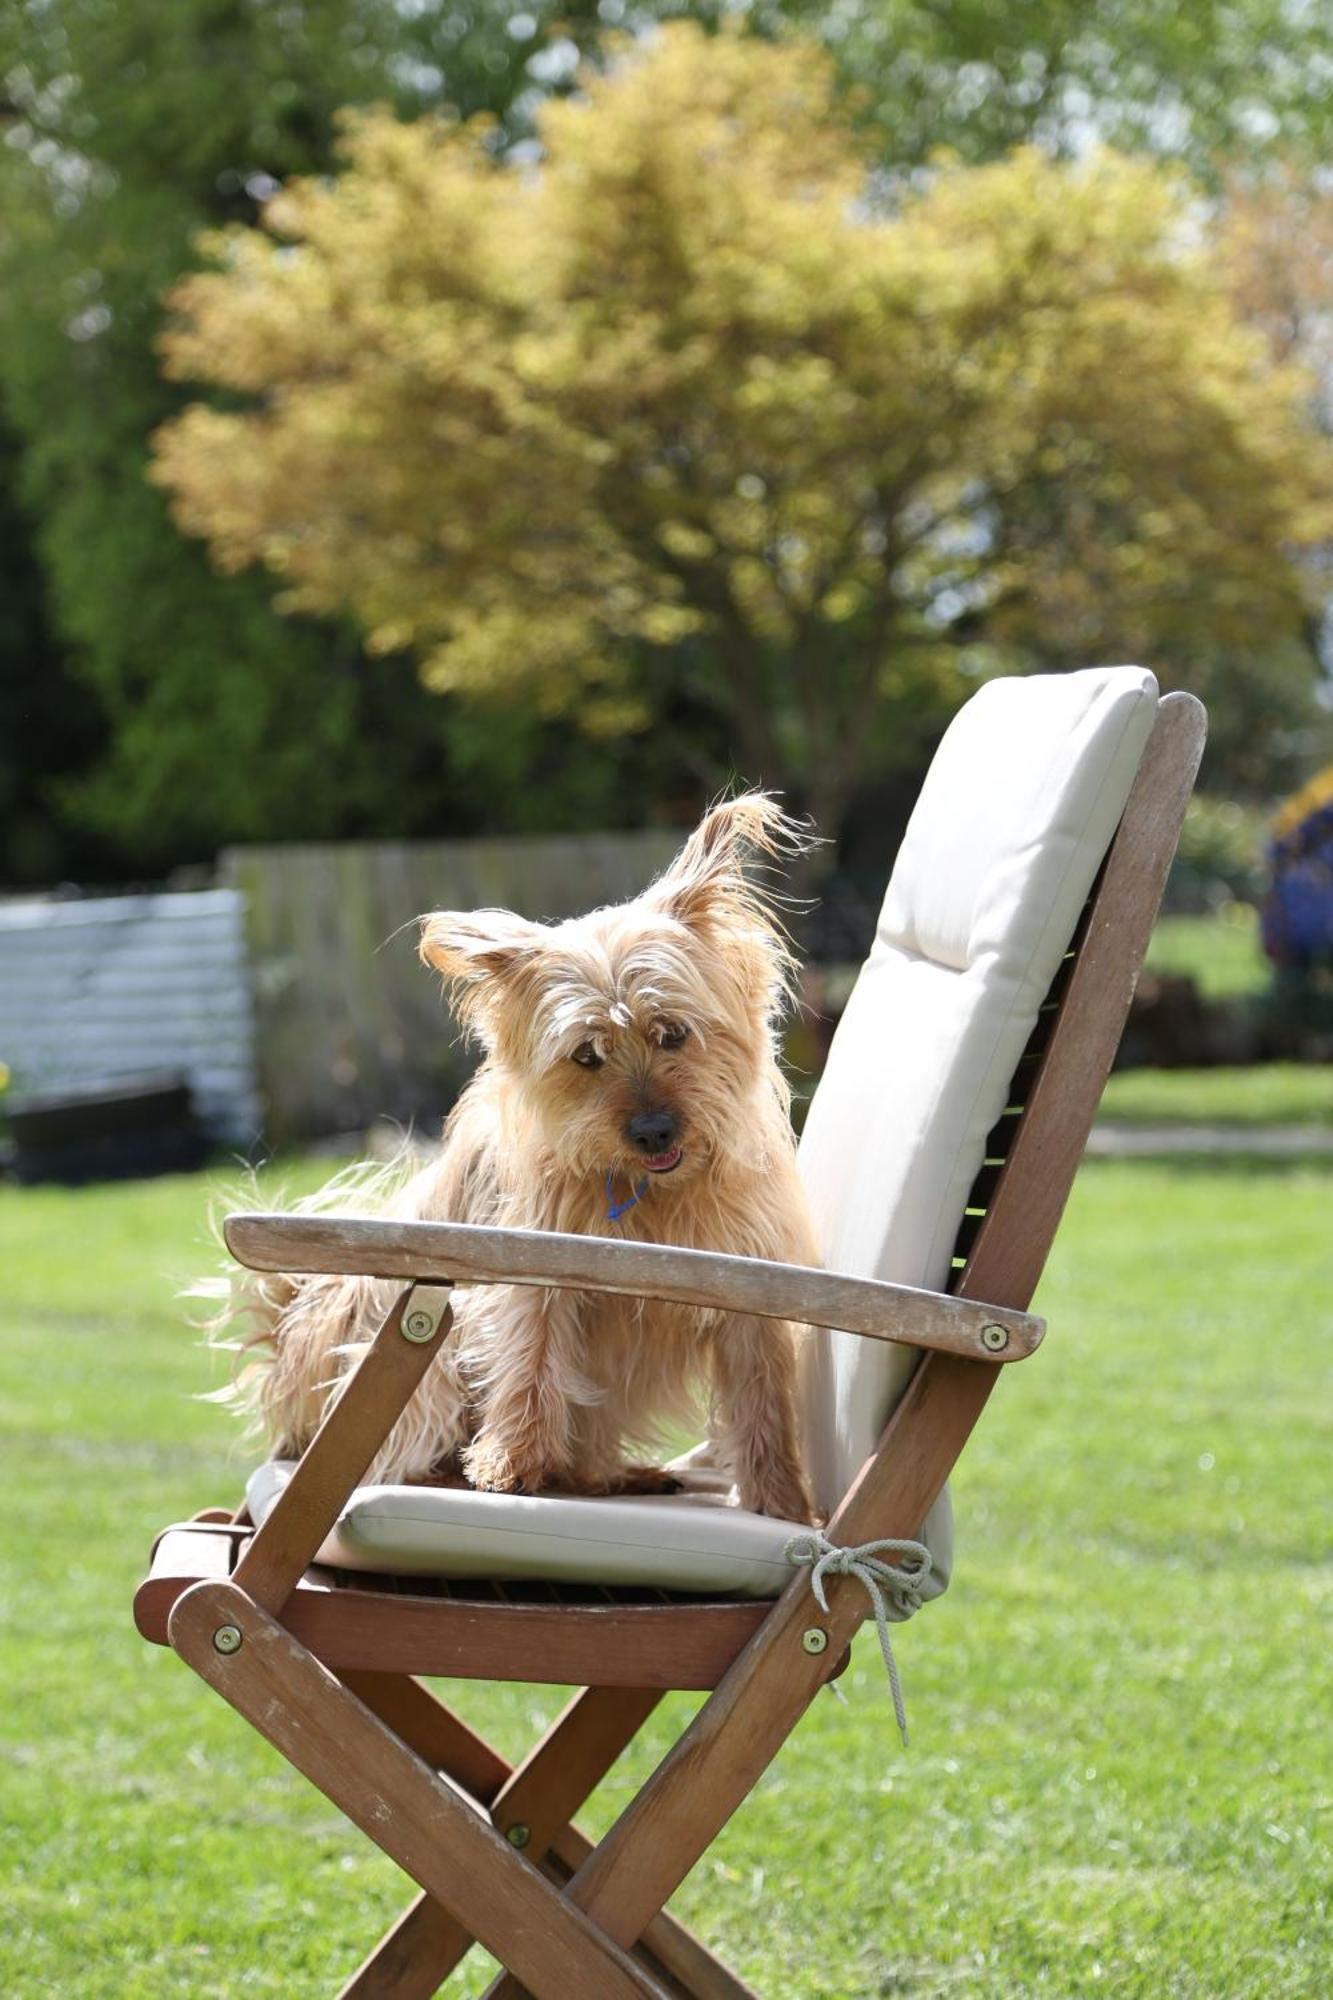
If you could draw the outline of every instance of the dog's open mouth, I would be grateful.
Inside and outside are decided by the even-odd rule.
[[[644,1158],[640,1163],[649,1172],[655,1174],[666,1174],[678,1167],[683,1157],[683,1149],[679,1146],[674,1146],[665,1152]]]

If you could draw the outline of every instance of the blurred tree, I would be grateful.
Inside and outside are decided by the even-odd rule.
[[[1226,183],[1219,235],[1219,253],[1232,295],[1243,315],[1265,332],[1278,359],[1299,361],[1309,370],[1316,393],[1315,413],[1323,429],[1333,432],[1333,192],[1325,169],[1307,173],[1286,166],[1261,172],[1233,170]]]
[[[16,500],[19,447],[11,432],[0,428],[0,882],[52,881],[93,858],[58,828],[58,789],[86,765],[98,744],[105,724],[67,673],[63,651],[52,630],[41,571],[33,559],[31,525]]]
[[[774,29],[794,25],[822,38],[853,87],[880,154],[891,166],[910,166],[946,145],[971,162],[982,162],[1017,144],[1035,142],[1052,154],[1081,153],[1091,141],[1186,161],[1197,175],[1211,179],[1221,163],[1273,154],[1326,162],[1333,139],[1333,12],[1313,0],[1192,0],[1178,7],[1145,0],[958,0],[775,0],[758,0],[750,18]]]
[[[1215,231],[1216,253],[1225,284],[1241,316],[1262,332],[1276,361],[1301,365],[1308,381],[1310,420],[1325,436],[1333,436],[1333,196],[1324,173],[1284,166],[1250,167],[1227,175]],[[1200,691],[1212,704],[1214,719],[1203,775],[1243,794],[1269,801],[1333,756],[1333,620],[1324,604],[1333,583],[1333,539],[1327,537],[1305,555],[1311,578],[1312,607],[1305,645],[1267,651],[1260,658],[1215,657],[1206,667]],[[1310,672],[1311,655],[1319,657],[1324,671],[1318,680]]]
[[[353,615],[374,650],[415,649],[433,688],[524,700],[603,735],[645,725],[682,682],[724,722],[747,776],[784,783],[835,833],[854,787],[894,742],[957,698],[956,673],[1138,655],[1180,680],[1213,651],[1302,644],[1310,606],[1293,554],[1329,523],[1329,454],[1302,424],[1304,384],[1240,325],[1207,261],[1189,247],[1190,193],[1153,166],[1106,155],[1063,167],[1031,149],[986,169],[949,168],[892,211],[867,202],[863,155],[835,107],[832,66],[814,51],[676,27],[538,118],[545,159],[539,176],[499,159],[484,125],[353,118],[340,180],[296,182],[266,207],[266,230],[235,228],[212,239],[222,269],[185,279],[165,351],[172,374],[218,385],[232,407],[192,406],[158,435],[158,473],[187,532],[205,535],[224,568],[262,563],[282,578],[286,609]]]
[[[533,83],[528,64],[554,49],[553,85],[567,68],[568,30],[548,3],[517,10],[474,0],[441,13],[379,0],[327,0],[310,9],[246,0],[31,0],[0,12],[0,395],[16,447],[0,453],[6,568],[21,574],[23,617],[12,597],[0,625],[10,739],[0,798],[9,828],[0,865],[9,884],[67,873],[143,876],[237,838],[444,830],[487,815],[483,746],[469,752],[477,777],[448,784],[449,705],[428,699],[402,662],[367,663],[349,628],[277,619],[262,581],[221,577],[177,534],[144,474],[149,433],[181,400],[160,378],[154,348],[164,289],[186,264],[201,225],[250,218],[282,177],[330,165],[335,108],[350,100],[387,99],[405,112],[446,99],[466,112],[502,109]],[[560,10],[563,23],[592,14],[579,3]]]
[[[23,823],[0,859],[8,881],[42,880],[51,872],[142,875],[236,837],[490,826],[518,798],[531,823],[632,816],[715,781],[727,762],[706,631],[687,647],[637,649],[652,701],[658,729],[600,773],[574,771],[566,720],[423,700],[398,660],[368,666],[344,628],[276,620],[262,580],[218,577],[176,535],[142,478],[147,434],[180,400],[155,375],[160,290],[191,262],[190,241],[201,224],[250,220],[276,180],[330,168],[333,108],[352,101],[494,114],[524,160],[542,101],[566,90],[605,22],[641,29],[680,12],[713,26],[735,14],[724,0],[459,0],[445,9],[393,0],[324,0],[317,9],[220,0],[12,0],[0,24],[0,406],[20,448],[0,453],[6,568],[16,579],[0,634],[15,740],[0,798]],[[744,18],[761,37],[808,29],[832,52],[870,150],[896,180],[945,142],[977,161],[1027,137],[1058,153],[1101,135],[1211,168],[1219,154],[1328,156],[1330,15],[1279,0],[1211,0],[1169,11],[1140,0],[1108,0],[1093,13],[1073,0],[890,0],[755,0]],[[1281,681],[1299,707],[1307,654],[1297,649]],[[1264,738],[1249,736],[1239,701],[1233,735],[1259,769]],[[903,706],[894,745],[908,763],[917,752]],[[917,649],[918,691],[940,680]]]

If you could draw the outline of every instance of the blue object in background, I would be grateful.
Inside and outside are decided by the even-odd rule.
[[[1261,935],[1265,952],[1276,967],[1300,972],[1333,965],[1333,766],[1328,766],[1288,801],[1277,816],[1268,855],[1272,883],[1261,907]]]

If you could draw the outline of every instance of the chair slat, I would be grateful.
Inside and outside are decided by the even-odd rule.
[[[508,1601],[484,1583],[462,1586],[428,1578],[390,1578],[324,1569],[310,1570],[287,1600],[283,1624],[334,1671],[471,1677],[560,1684],[702,1689],[714,1687],[771,1610],[771,1600],[698,1599],[646,1591],[552,1587],[527,1601]],[[233,1545],[225,1534],[202,1534],[185,1525],[161,1537],[150,1575],[135,1594],[135,1622],[143,1638],[165,1645],[172,1607],[195,1582],[230,1577]],[[839,1669],[830,1659],[828,1678]]]

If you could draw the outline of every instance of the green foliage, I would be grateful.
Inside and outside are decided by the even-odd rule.
[[[78,772],[97,746],[99,718],[69,674],[64,652],[53,630],[41,571],[34,559],[30,523],[17,498],[19,451],[12,433],[0,427],[0,881],[57,881],[69,866],[87,865],[94,856],[56,833],[53,794],[60,781]]]
[[[1268,880],[1265,853],[1271,831],[1269,813],[1201,790],[1190,799],[1167,891],[1167,908],[1179,915],[1216,910],[1224,917],[1254,930],[1255,921],[1252,910],[1233,916],[1237,904],[1257,906]],[[1255,934],[1255,952],[1262,958]]]
[[[1305,425],[1304,378],[1277,366],[1238,320],[1206,258],[1185,248],[1190,194],[1153,166],[1106,155],[1065,167],[1030,149],[988,168],[947,167],[893,209],[866,200],[864,149],[838,112],[832,69],[811,51],[676,27],[538,115],[542,173],[498,160],[486,125],[362,116],[348,122],[342,177],[294,182],[265,209],[264,230],[235,228],[209,241],[219,269],[182,282],[164,351],[173,376],[215,384],[227,402],[193,406],[159,433],[157,475],[225,568],[263,563],[281,579],[287,609],[352,615],[375,650],[416,649],[431,686],[575,716],[595,736],[643,726],[691,665],[747,776],[780,783],[836,834],[850,795],[894,735],[959,698],[958,671],[1141,656],[1186,681],[1199,659],[1304,644],[1310,601],[1293,553],[1317,541],[1330,522],[1330,453]]]
[[[8,77],[8,144],[0,150],[0,401],[23,449],[0,462],[0,477],[36,526],[16,516],[4,559],[22,574],[26,613],[12,594],[0,632],[6,697],[14,690],[13,779],[0,772],[0,800],[7,822],[0,876],[9,883],[46,880],[73,867],[85,875],[141,875],[212,854],[225,839],[446,831],[487,820],[495,774],[483,755],[478,776],[448,782],[449,708],[426,697],[402,661],[368,662],[345,624],[293,625],[275,617],[263,582],[221,577],[176,532],[145,474],[149,433],[180,399],[161,379],[154,350],[164,289],[187,263],[200,225],[254,217],[257,201],[286,175],[329,167],[335,109],[355,99],[392,100],[406,111],[445,95],[467,112],[504,106],[527,82],[526,64],[553,36],[551,7],[533,6],[531,32],[511,33],[508,10],[482,5],[411,17],[389,0],[337,0],[309,9],[206,0],[72,0],[58,8],[33,0],[0,18],[0,74]]]
[[[1196,172],[1212,176],[1219,161],[1277,153],[1326,161],[1333,125],[1328,79],[1333,55],[1333,18],[1319,5],[1282,5],[1279,0],[1194,0],[1175,8],[1151,0],[1036,0],[844,0],[832,9],[817,0],[760,0],[757,17],[776,26],[795,25],[822,37],[855,90],[875,143],[892,165],[914,165],[945,145],[976,162],[1031,140],[1054,152],[1079,152],[1092,134],[1119,147],[1187,160]]]
[[[1190,684],[1209,708],[1209,731],[1200,781],[1209,789],[1264,808],[1333,756],[1333,712],[1327,704],[1328,683],[1316,667],[1319,643],[1312,630],[1303,635],[1275,636],[1272,645],[1257,644],[1243,649],[1201,644],[1191,663]],[[1311,604],[1325,585],[1318,555],[1308,570]]]
[[[292,175],[329,172],[336,107],[382,101],[408,117],[428,109],[497,116],[502,137],[529,141],[544,99],[564,93],[607,22],[639,31],[683,13],[713,28],[735,11],[712,0],[461,1],[446,8],[357,0],[284,8],[256,0],[17,0],[0,15],[0,417],[21,445],[0,455],[9,610],[0,621],[0,676],[15,693],[0,793],[6,824],[0,876],[13,883],[58,873],[139,875],[253,835],[457,830],[494,825],[508,787],[526,824],[638,816],[696,798],[728,773],[732,749],[714,694],[733,664],[709,639],[634,647],[635,702],[655,716],[654,736],[589,757],[560,718],[417,699],[404,658],[367,665],[342,622],[280,622],[264,581],[215,575],[179,539],[143,479],[148,435],[181,401],[158,377],[154,352],[163,289],[190,265],[199,227],[254,219],[265,190]],[[901,182],[941,144],[976,162],[1030,139],[1057,154],[1095,134],[1211,169],[1219,157],[1327,156],[1327,13],[1258,0],[1163,10],[1140,0],[1108,0],[1092,14],[1068,0],[963,0],[946,8],[916,0],[757,0],[744,19],[757,36],[817,35],[836,60],[842,104],[862,125],[867,155]],[[1235,654],[1213,673],[1216,706],[1217,780],[1264,792],[1298,777],[1309,727],[1307,651],[1287,650],[1277,705],[1251,695],[1253,658]],[[950,657],[918,639],[880,672],[893,707],[871,762],[911,764],[956,697]],[[778,699],[770,731],[784,760],[804,724]],[[590,703],[608,730],[629,713],[600,683]]]
[[[1113,1994],[1117,2000],[1310,2000],[1328,1962],[1328,1850],[1318,1822],[1325,1765],[1326,1416],[1315,1386],[1328,1349],[1326,1171],[1130,1164],[1084,1169],[1037,1302],[1051,1333],[993,1400],[954,1481],[960,1548],[954,1586],[896,1638],[912,1726],[911,1751],[899,1750],[873,1632],[862,1632],[842,1684],[850,1706],[821,1695],[765,1780],[682,1888],[676,1907],[759,1992],[791,2000]],[[173,1657],[134,1636],[128,1606],[156,1529],[208,1502],[234,1502],[246,1468],[225,1414],[190,1399],[219,1378],[171,1296],[172,1284],[214,1260],[204,1227],[211,1186],[201,1178],[69,1193],[0,1191],[0,1447],[15,1505],[0,1518],[4,1925],[0,1929],[0,1987],[23,2000],[209,2000],[332,1992],[411,1895],[403,1877]],[[510,1756],[523,1752],[564,1698],[552,1689],[451,1684],[440,1692]],[[671,1696],[593,1802],[585,1823],[599,1832],[688,1718],[698,1697]],[[481,1968],[471,1962],[446,1991],[478,1992]]]

